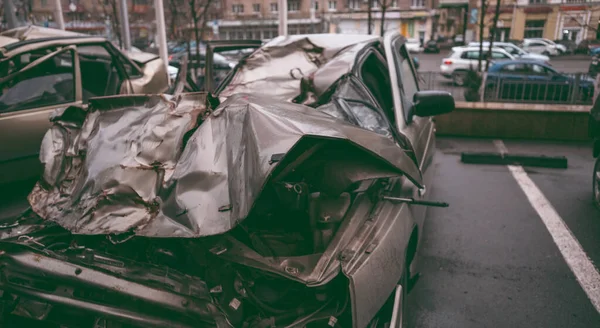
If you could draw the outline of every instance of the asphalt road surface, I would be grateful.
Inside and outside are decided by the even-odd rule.
[[[562,252],[569,255],[564,258],[550,230],[556,235],[556,225],[548,228],[534,207],[539,205],[537,201],[530,202],[520,183],[506,166],[464,164],[460,162],[460,153],[464,151],[497,151],[492,139],[438,139],[438,150],[435,161],[436,177],[432,195],[433,199],[451,203],[449,208],[429,208],[424,228],[424,240],[420,251],[421,277],[409,295],[409,320],[412,328],[457,327],[465,328],[498,327],[600,327],[600,315],[567,263],[566,259],[585,262],[569,245]],[[541,192],[551,205],[541,209],[542,213],[552,206],[564,222],[568,230],[592,262],[592,270],[582,273],[577,262],[574,266],[581,279],[598,277],[598,269],[600,262],[600,212],[592,204],[591,193],[593,162],[591,145],[584,143],[562,144],[537,142],[505,141],[504,145],[510,153],[538,154],[568,157],[569,169],[524,168],[525,174]],[[597,299],[600,294],[600,284],[593,286],[584,284]],[[530,186],[525,189],[531,197]]]

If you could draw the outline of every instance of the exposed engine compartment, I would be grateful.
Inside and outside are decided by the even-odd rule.
[[[181,315],[175,321],[183,327],[191,326],[224,327],[351,327],[351,309],[347,278],[341,274],[319,286],[311,287],[273,272],[265,271],[224,257],[229,249],[221,246],[224,240],[237,240],[266,259],[275,259],[284,263],[300,263],[303,256],[319,256],[326,250],[351,207],[356,195],[356,184],[335,196],[315,190],[318,186],[305,178],[309,173],[323,175],[324,166],[298,165],[291,171],[302,174],[281,173],[282,179],[275,177],[266,185],[249,217],[234,229],[223,235],[194,239],[170,238],[152,238],[130,235],[74,235],[56,224],[42,220],[33,212],[27,213],[14,224],[6,227],[1,235],[5,242],[0,249],[4,249],[8,242],[18,244],[21,252],[31,252],[32,263],[24,266],[15,266],[16,261],[5,253],[0,256],[0,264],[4,267],[0,289],[5,291],[2,297],[4,313],[61,324],[65,327],[146,327],[161,323],[150,317],[160,313],[160,318],[175,318],[175,314]],[[176,307],[151,298],[138,299],[132,295],[122,295],[118,288],[108,289],[104,286],[92,286],[72,281],[47,266],[40,273],[35,258],[45,256],[79,267],[72,272],[77,277],[86,268],[159,290],[185,297]],[[109,315],[87,311],[79,305],[70,304],[83,311],[74,311],[68,304],[56,305],[50,298],[40,302],[39,291],[48,294],[60,294],[59,290],[68,290],[68,297],[97,306],[124,306],[122,315]],[[127,319],[126,311],[133,311],[149,317],[140,321]],[[293,277],[296,266],[289,264],[282,272]],[[33,290],[32,298],[13,291]],[[19,235],[18,230],[25,231],[28,235]],[[195,304],[199,310],[194,311],[190,304]],[[34,250],[23,251],[23,245]]]

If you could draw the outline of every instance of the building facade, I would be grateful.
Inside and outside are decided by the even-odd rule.
[[[553,40],[570,40],[578,43],[586,39],[597,39],[598,35],[600,15],[600,1],[580,0],[501,0],[500,14],[496,31],[495,39],[500,41],[509,40],[521,40],[525,38],[541,37]],[[486,24],[484,30],[483,37],[487,39],[492,28],[496,1],[492,2],[486,10],[485,20]],[[479,31],[474,25],[473,40],[479,40]],[[475,9],[480,10],[480,3]]]
[[[368,0],[288,0],[288,34],[321,33],[364,34],[368,33]],[[278,19],[279,11],[277,0],[224,0],[223,19],[218,22],[219,38],[224,39],[247,39],[251,38],[269,39],[278,35]],[[434,13],[432,9],[433,0],[372,0],[372,34],[380,34],[381,30],[388,31],[396,30],[408,38],[415,38],[428,41],[434,34],[432,28]],[[384,11],[384,25],[381,24]]]
[[[64,21],[66,30],[95,35],[111,36],[118,25],[113,21],[114,17],[119,15],[118,5],[120,0],[61,0]],[[154,8],[153,10],[152,0],[128,0],[128,8],[130,29],[132,40],[150,38],[153,34]],[[50,27],[57,27],[54,17],[55,11],[53,0],[33,0],[30,20],[35,24]]]
[[[278,36],[278,25],[279,9],[277,0],[223,0],[222,5],[222,19],[209,23],[218,38],[223,39],[270,39]],[[311,0],[290,0],[287,2],[288,24],[288,34],[295,34],[321,33],[325,31],[322,18],[322,9],[318,0],[313,1],[314,10],[311,11]]]

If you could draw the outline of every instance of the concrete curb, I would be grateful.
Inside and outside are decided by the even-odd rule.
[[[475,102],[456,102],[456,108],[452,113],[436,117],[437,134],[444,136],[455,136],[478,137],[559,140],[589,140],[588,131],[588,125],[589,113],[591,106],[575,105],[571,106],[567,105],[508,103]]]

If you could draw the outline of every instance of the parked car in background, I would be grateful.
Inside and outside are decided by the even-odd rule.
[[[409,283],[415,283],[427,206],[448,206],[428,199],[435,188],[435,116],[453,111],[455,102],[449,92],[421,91],[404,38],[395,32],[384,36],[336,34],[296,35],[275,38],[240,63],[212,96],[198,93],[176,96],[142,95],[95,99],[88,111],[77,107],[57,117],[42,146],[47,155],[43,177],[30,194],[31,211],[3,222],[0,238],[0,327],[4,327],[17,316],[44,327],[185,328],[335,327],[354,328],[407,327]],[[212,66],[207,66],[207,79],[211,80]],[[207,63],[212,62],[209,42]]]
[[[187,60],[189,69],[196,72],[196,85],[202,90],[204,89],[205,81],[205,72],[206,50],[201,50],[200,55],[195,55],[197,51],[191,50],[192,58]],[[219,84],[237,63],[229,60],[220,54],[216,54],[213,58],[213,68],[215,71],[213,84],[211,85],[215,86]],[[179,69],[180,66],[180,60],[185,56],[187,56],[187,50],[169,55],[169,65]]]
[[[449,55],[443,59],[440,67],[441,73],[444,77],[451,79],[455,85],[462,86],[465,84],[465,79],[469,70],[477,70],[478,66],[480,52],[478,47],[454,47]],[[512,60],[516,58],[503,49],[494,47],[492,50],[492,60]],[[482,58],[486,58],[489,50],[484,48]],[[483,70],[487,61],[482,59],[482,65],[481,69]]]
[[[576,50],[575,48],[575,53],[580,54],[590,54],[592,50],[593,50],[600,47],[600,40],[595,40],[585,39],[587,40],[583,40],[578,44]]]
[[[565,50],[564,54],[574,54],[577,47],[577,43],[575,41],[569,40],[554,40],[555,43],[561,45],[565,48]]]
[[[433,40],[431,40],[425,43],[424,52],[427,53],[440,53],[440,47],[437,41]]]
[[[454,45],[457,46],[463,46],[465,45],[465,41],[463,35],[456,35],[454,38]]]
[[[549,39],[545,38],[530,38],[530,40],[536,40],[541,41],[547,44],[556,48],[558,52],[558,55],[562,55],[567,53],[567,47],[559,43],[557,43]]]
[[[591,76],[595,78],[600,71],[600,54],[597,54],[593,56],[589,66],[588,73]]]
[[[410,53],[419,53],[423,51],[423,48],[419,39],[408,39],[406,42],[406,46]]]
[[[522,44],[520,46],[522,49],[530,53],[535,53],[544,55],[549,56],[556,56],[560,54],[556,45],[552,45],[545,41],[536,39],[524,39]]]
[[[39,155],[42,138],[50,125],[49,117],[52,112],[72,106],[85,105],[91,98],[124,94],[141,94],[166,92],[168,88],[168,76],[162,61],[157,55],[140,52],[123,53],[105,38],[65,31],[33,26],[28,26],[5,31],[0,34],[0,141],[0,172],[12,172],[8,174],[0,174],[0,185],[36,177],[40,166]]]
[[[542,62],[519,60],[512,60],[495,63],[488,71],[485,84],[485,93],[484,98],[490,100],[538,101],[551,102],[565,102],[573,100],[580,102],[588,102],[592,99],[594,92],[594,80],[586,77],[578,77],[558,72],[552,67]]]
[[[550,61],[550,57],[543,55],[534,53],[530,53],[520,48],[513,43],[505,42],[494,42],[493,47],[501,48],[505,50],[516,58],[528,59],[533,60],[538,60],[546,62]],[[467,46],[472,47],[479,47],[479,42],[472,42]],[[483,48],[489,48],[489,42],[485,41],[487,42],[483,42]]]

